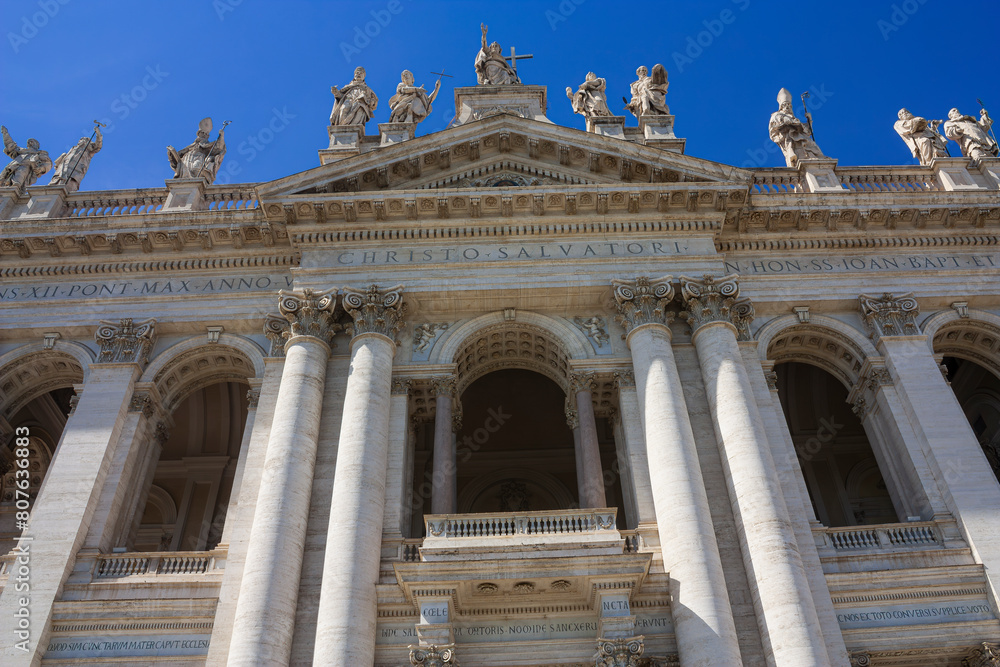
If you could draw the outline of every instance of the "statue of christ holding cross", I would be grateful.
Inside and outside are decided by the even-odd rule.
[[[516,85],[521,83],[516,71],[516,59],[531,58],[530,54],[525,56],[516,56],[512,48],[510,57],[503,57],[501,47],[497,42],[487,43],[487,28],[486,24],[481,24],[482,38],[482,46],[475,59],[475,66],[478,83],[482,85]],[[508,59],[512,60],[512,64],[507,63]]]

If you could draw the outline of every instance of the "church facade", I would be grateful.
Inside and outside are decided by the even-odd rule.
[[[457,119],[449,129],[415,138],[413,128],[434,100],[401,84],[396,98],[410,110],[366,136],[364,72],[339,91],[320,167],[264,184],[212,185],[194,144],[170,157],[180,176],[162,188],[94,192],[57,184],[0,187],[0,428],[2,432],[0,654],[4,665],[286,665],[432,666],[1000,665],[1000,158],[934,156],[921,166],[840,167],[777,113],[771,129],[793,167],[747,170],[686,155],[663,100],[666,72],[642,80],[637,128],[600,111],[603,80],[591,76],[571,102],[586,116],[586,132],[549,122],[545,88],[521,84],[485,42],[481,86],[455,89]]]

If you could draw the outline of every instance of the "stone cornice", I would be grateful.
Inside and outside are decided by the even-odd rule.
[[[0,267],[0,278],[15,277],[47,277],[81,275],[120,275],[124,272],[136,274],[164,272],[195,271],[205,271],[225,269],[285,268],[298,266],[300,258],[297,252],[290,254],[260,255],[220,257],[197,257],[128,262],[82,262],[55,264],[34,264],[26,262],[24,266],[12,266]]]

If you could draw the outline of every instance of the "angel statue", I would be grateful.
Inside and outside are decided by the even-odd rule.
[[[477,80],[480,85],[509,85],[522,83],[518,77],[515,70],[508,64],[502,53],[502,48],[497,42],[487,45],[487,28],[486,24],[481,24],[481,48],[477,55],[474,63],[477,76]]]
[[[780,147],[784,155],[787,167],[796,167],[800,159],[825,157],[812,137],[810,130],[794,115],[791,93],[783,87],[776,98],[779,103],[779,110],[771,115],[768,129],[770,138]]]
[[[661,63],[653,66],[652,76],[648,76],[648,71],[645,66],[641,66],[636,70],[637,80],[630,85],[632,98],[625,108],[637,117],[648,115],[670,115],[669,108],[665,102],[665,96],[668,89],[667,72]]]
[[[195,141],[189,145],[179,150],[171,146],[167,146],[169,163],[174,172],[174,179],[197,178],[205,178],[210,185],[214,181],[226,151],[224,136],[225,127],[228,122],[224,124],[215,141],[210,141],[210,134],[212,130],[212,118],[205,118],[200,121]]]
[[[41,149],[38,141],[33,138],[28,138],[26,147],[19,147],[15,141],[11,138],[6,127],[0,125],[4,146],[4,153],[13,159],[0,173],[0,187],[17,187],[22,188],[32,185],[40,175],[44,174],[52,168],[52,162],[47,152]]]
[[[431,105],[438,95],[441,84],[440,77],[436,82],[433,90],[429,95],[422,85],[418,87],[414,85],[414,77],[410,71],[404,70],[401,75],[401,83],[397,84],[396,93],[390,98],[389,104],[391,110],[390,122],[397,123],[405,122],[410,123],[419,123],[429,115],[432,109]]]
[[[70,193],[79,190],[80,184],[88,170],[92,158],[102,149],[103,139],[100,129],[101,123],[95,124],[93,140],[87,137],[83,137],[71,148],[57,158],[54,164],[54,172],[49,185],[65,185]]]
[[[332,86],[331,91],[335,98],[335,103],[330,116],[330,126],[358,125],[364,126],[373,116],[378,104],[378,98],[374,91],[366,84],[365,77],[366,73],[364,67],[356,67],[353,80],[342,88]]]
[[[606,81],[602,78],[598,78],[594,72],[589,72],[575,94],[570,87],[566,87],[566,93],[571,102],[574,112],[583,115],[588,118],[596,116],[613,116],[607,105],[606,93]]]
[[[904,107],[898,113],[898,119],[894,124],[894,128],[912,153],[913,157],[917,158],[922,166],[928,166],[936,158],[949,156],[945,138],[938,132],[937,127],[944,121],[938,120],[929,121],[924,118],[915,116]]]
[[[978,122],[974,117],[961,114],[957,108],[952,108],[948,115],[949,120],[944,123],[944,131],[946,136],[958,143],[964,156],[969,158],[976,159],[998,155],[998,143],[988,135],[993,123],[985,108],[981,109]]]

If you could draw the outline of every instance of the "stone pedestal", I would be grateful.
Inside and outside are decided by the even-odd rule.
[[[625,136],[624,126],[625,120],[625,116],[596,116],[592,117],[587,117],[586,122],[587,131],[599,135],[624,140]]]
[[[639,128],[644,138],[645,145],[683,154],[686,140],[675,136],[674,129],[674,115],[645,115],[638,118]]]
[[[1000,157],[988,157],[986,158],[981,158],[978,163],[978,168],[979,172],[984,178],[989,185],[989,188],[995,190],[1000,188]]]
[[[834,171],[837,165],[837,160],[826,158],[805,158],[798,161],[797,167],[800,174],[800,180],[804,191],[812,193],[829,192],[842,193],[846,192],[839,178]]]
[[[28,197],[27,206],[18,217],[22,219],[45,218],[54,218],[59,217],[66,211],[66,198],[69,193],[66,185],[47,185],[43,186],[32,186],[27,189]]]
[[[364,125],[352,125],[334,126],[330,125],[328,129],[329,139],[329,147],[319,151],[321,165],[359,155],[361,151],[361,145],[365,135]]]
[[[398,123],[381,123],[378,125],[380,136],[380,145],[385,146],[403,142],[407,140],[413,139],[415,135],[416,123],[400,122]]]
[[[158,213],[164,213],[202,210],[206,208],[206,203],[204,194],[206,183],[205,178],[191,178],[189,179],[173,179],[165,181],[168,193],[165,203]]]
[[[673,598],[671,609],[679,654],[683,664],[701,667],[742,664],[734,622],[706,490],[684,394],[671,347],[671,333],[666,324],[664,310],[675,294],[668,276],[655,280],[614,281],[615,298],[632,356],[639,411],[644,432],[649,473],[664,568],[670,575]]]
[[[455,107],[458,111],[455,126],[493,116],[506,114],[551,123],[545,115],[547,107],[545,86],[521,85],[490,86],[485,85],[455,87]]]
[[[27,198],[22,188],[7,186],[5,187],[0,187],[0,219],[8,219],[12,217],[12,214],[16,207]]]
[[[975,181],[969,172],[970,159],[965,157],[953,157],[951,158],[935,158],[930,165],[934,171],[940,185],[946,191],[958,191],[977,190],[981,188]]]

